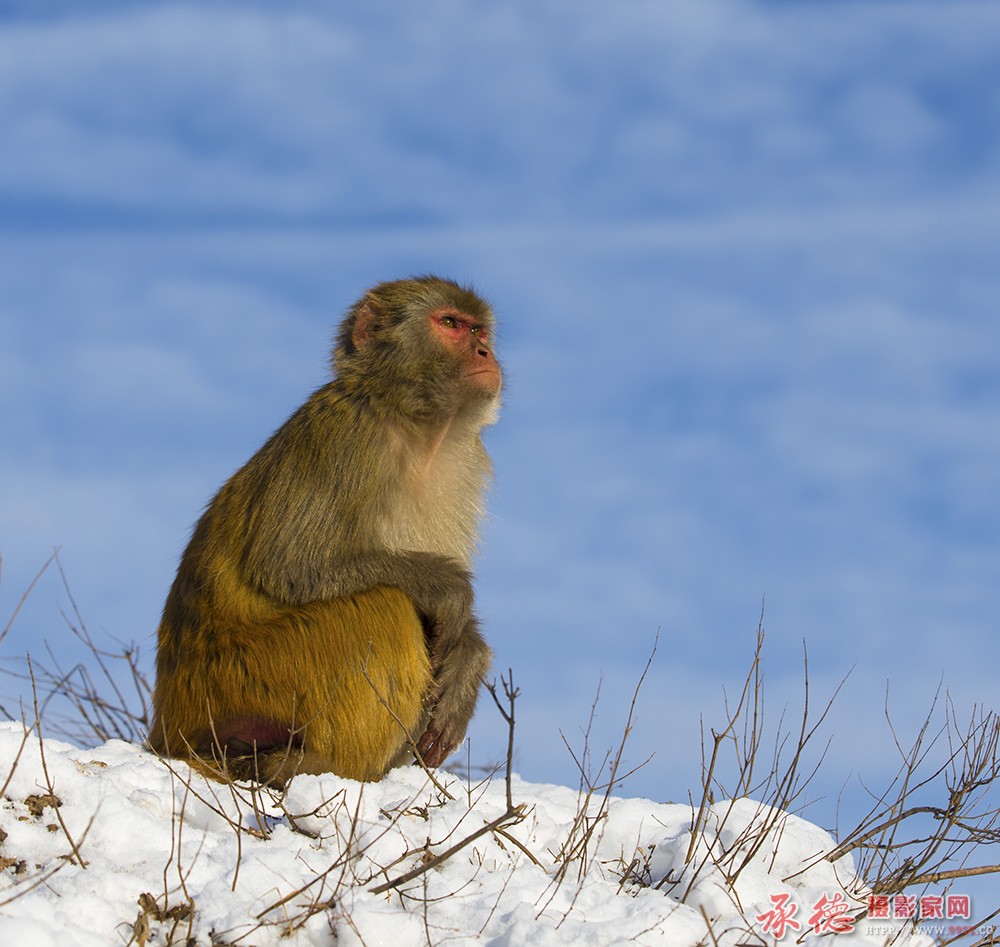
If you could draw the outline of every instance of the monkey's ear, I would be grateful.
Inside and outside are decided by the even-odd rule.
[[[367,343],[378,332],[381,314],[374,300],[368,297],[356,312],[352,329],[351,339],[355,349],[362,349]]]

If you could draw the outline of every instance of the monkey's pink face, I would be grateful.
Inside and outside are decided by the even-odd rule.
[[[464,376],[474,388],[490,395],[498,394],[501,383],[501,370],[492,350],[488,326],[455,309],[443,309],[430,312],[429,321],[432,334],[452,355],[463,369]]]

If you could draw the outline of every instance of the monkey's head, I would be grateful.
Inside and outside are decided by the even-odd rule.
[[[337,377],[350,391],[414,420],[442,420],[466,413],[483,425],[496,420],[503,375],[493,350],[494,317],[488,304],[471,290],[452,281],[431,275],[378,284],[353,306],[339,328],[332,358]]]

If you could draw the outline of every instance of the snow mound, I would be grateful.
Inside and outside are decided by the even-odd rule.
[[[602,814],[598,798],[581,819],[581,794],[571,789],[512,780],[513,803],[525,807],[524,819],[501,832],[487,832],[443,859],[434,859],[508,811],[503,778],[477,785],[440,773],[442,791],[417,767],[397,769],[378,784],[361,784],[331,776],[299,776],[283,797],[215,784],[122,741],[87,750],[45,739],[44,764],[37,737],[15,723],[0,723],[0,944],[62,947],[176,943],[265,945],[481,943],[503,945],[707,944],[775,943],[780,906],[798,906],[783,939],[818,943],[830,917],[861,916],[866,896],[848,856],[832,864],[821,857],[834,846],[828,833],[802,819],[744,799],[713,804],[692,844],[693,811],[691,806],[613,797]],[[862,918],[836,943],[881,945],[897,929],[885,920],[877,930]],[[929,947],[931,938],[901,930],[898,944]],[[431,862],[429,869],[392,888],[387,885]],[[810,926],[816,904],[830,909]]]

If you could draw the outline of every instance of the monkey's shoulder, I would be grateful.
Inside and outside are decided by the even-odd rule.
[[[341,380],[335,379],[314,390],[274,434],[300,438],[317,437],[327,441],[347,439],[346,432],[378,423],[366,399],[353,395]]]
[[[257,474],[270,478],[283,469],[294,470],[295,476],[307,482],[314,477],[328,481],[332,468],[364,465],[366,456],[380,453],[380,440],[375,435],[379,425],[368,408],[340,390],[335,381],[315,390],[267,440],[244,466],[240,473]]]

